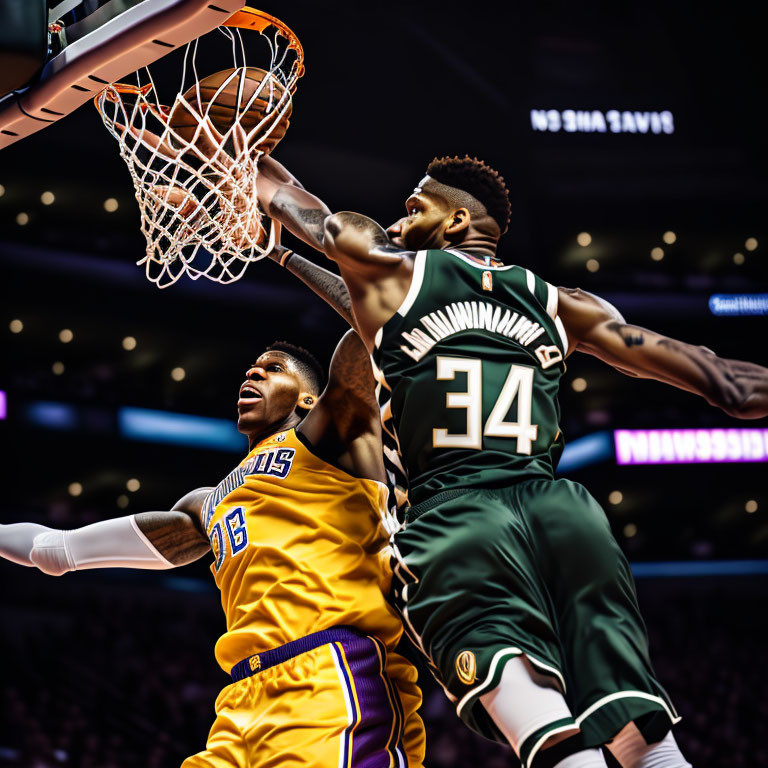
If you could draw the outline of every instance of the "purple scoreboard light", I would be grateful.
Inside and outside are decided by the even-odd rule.
[[[768,428],[716,428],[712,429],[660,429],[638,430],[615,430],[614,435],[617,465],[630,465],[701,463],[768,462]]]

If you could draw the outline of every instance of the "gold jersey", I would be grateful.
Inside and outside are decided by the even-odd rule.
[[[380,553],[387,541],[387,488],[383,483],[355,477],[312,454],[293,429],[271,436],[254,447],[237,468],[228,475],[209,496],[204,506],[203,521],[215,558],[211,568],[220,591],[228,629],[216,644],[216,660],[226,672],[246,657],[333,626],[350,625],[379,638],[390,650],[395,646],[402,632],[400,621],[380,589],[385,577]]]

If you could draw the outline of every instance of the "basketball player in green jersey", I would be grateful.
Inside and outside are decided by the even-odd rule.
[[[653,672],[629,566],[612,536],[603,510],[581,485],[553,476],[562,444],[557,393],[567,356],[577,350],[594,355],[628,375],[659,380],[699,395],[737,419],[768,416],[768,368],[721,358],[705,348],[682,343],[626,323],[615,307],[585,292],[554,287],[528,270],[498,262],[495,248],[509,221],[510,207],[504,181],[489,166],[470,158],[435,159],[406,202],[407,215],[386,232],[370,218],[351,212],[333,213],[271,158],[261,163],[259,194],[266,211],[295,234],[336,261],[348,288],[357,327],[372,355],[385,433],[397,451],[384,449],[393,467],[408,471],[410,502],[404,529],[394,537],[394,596],[405,622],[464,721],[488,737],[510,742],[525,766],[570,768],[606,765],[600,746],[605,745],[624,768],[680,768],[687,765],[669,729],[679,718]]]

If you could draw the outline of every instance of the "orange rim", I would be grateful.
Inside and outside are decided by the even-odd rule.
[[[265,12],[245,6],[226,20],[221,26],[252,30],[263,34],[271,27],[275,27],[280,34],[288,41],[288,49],[295,51],[297,57],[296,70],[296,80],[304,75],[305,71],[304,62],[304,51],[299,39],[289,27],[277,18]],[[116,82],[109,86],[119,93],[138,94],[144,95],[152,86],[148,84],[140,87],[128,83]],[[94,98],[94,103],[99,112],[103,114],[99,102],[105,92],[104,90]],[[167,115],[169,108],[157,103],[158,116]],[[296,88],[295,80],[290,91],[294,92]]]
[[[232,27],[255,30],[263,34],[270,26],[274,26],[288,41],[288,47],[297,53],[297,78],[303,76],[305,70],[304,65],[304,55],[303,48],[298,38],[292,30],[280,20],[265,12],[246,6],[232,15],[222,26]]]
[[[121,94],[139,95],[144,96],[152,89],[152,85],[148,83],[142,86],[137,86],[133,84],[117,82],[110,85],[97,95],[94,99],[94,103],[100,114],[104,114],[101,108],[100,103],[102,99],[114,103],[118,102],[115,98],[111,96],[111,90]],[[144,110],[148,109],[155,113],[158,118],[162,120],[166,120],[170,112],[170,108],[164,105],[147,101],[146,104],[142,104],[140,108]]]

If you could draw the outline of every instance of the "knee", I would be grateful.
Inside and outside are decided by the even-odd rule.
[[[610,743],[605,745],[622,768],[655,768],[660,765],[666,768],[691,768],[691,764],[683,756],[671,731],[660,741],[648,744],[634,722],[629,722]]]

